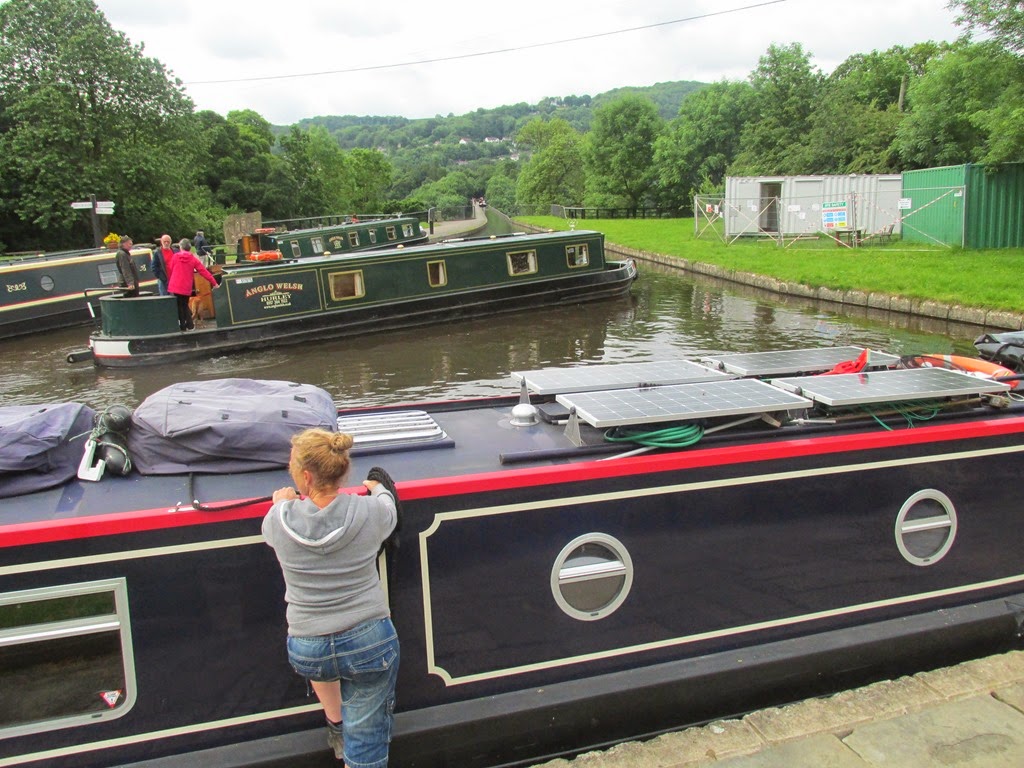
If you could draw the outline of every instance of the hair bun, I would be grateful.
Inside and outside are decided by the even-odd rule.
[[[331,446],[333,450],[340,451],[346,451],[350,449],[354,443],[354,440],[352,436],[346,433],[339,433],[341,432],[332,434]]]

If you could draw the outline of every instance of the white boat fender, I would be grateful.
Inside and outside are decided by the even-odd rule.
[[[103,432],[98,434],[95,429],[86,442],[83,455],[77,474],[79,479],[94,482],[101,480],[108,467],[111,472],[124,476],[129,473],[132,467],[123,436],[113,432]]]

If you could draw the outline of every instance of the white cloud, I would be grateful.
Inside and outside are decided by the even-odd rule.
[[[225,113],[233,109],[254,109],[273,123],[290,124],[305,117],[332,114],[431,116],[538,100],[545,96],[594,94],[624,85],[644,86],[671,80],[745,79],[771,44],[799,43],[812,53],[815,65],[828,72],[852,54],[931,40],[952,40],[959,34],[945,0],[860,0],[844,3],[823,3],[818,0],[783,0],[731,13],[721,12],[758,4],[757,0],[653,0],[644,3],[596,0],[585,5],[529,0],[506,4],[396,1],[356,7],[329,0],[254,0],[245,4],[216,0],[96,0],[111,24],[164,64],[185,83],[198,108]],[[700,19],[670,25],[665,22],[705,15]],[[551,46],[549,42],[592,37]]]

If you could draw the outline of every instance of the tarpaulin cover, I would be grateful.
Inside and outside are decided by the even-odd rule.
[[[135,467],[141,474],[158,474],[240,472],[277,468],[288,465],[291,436],[307,428],[318,427],[337,432],[337,410],[329,393],[319,387],[283,381],[240,379],[215,380],[174,384],[151,395],[135,410],[128,436],[128,452]]]
[[[997,334],[984,334],[975,340],[974,345],[982,357],[1018,371],[1024,370],[1024,332],[1017,331]]]
[[[95,411],[82,403],[61,403],[49,405],[7,406],[0,408],[0,498],[25,494],[59,485],[76,476],[86,440],[94,425]]]

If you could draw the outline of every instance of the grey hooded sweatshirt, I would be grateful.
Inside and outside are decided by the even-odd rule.
[[[287,617],[290,635],[300,637],[317,636],[346,631],[366,621],[390,616],[375,564],[380,546],[395,527],[397,518],[394,499],[383,486],[377,485],[368,496],[342,494],[321,510],[309,499],[282,501],[272,506],[262,524],[263,538],[274,550],[281,565],[286,587]]]

